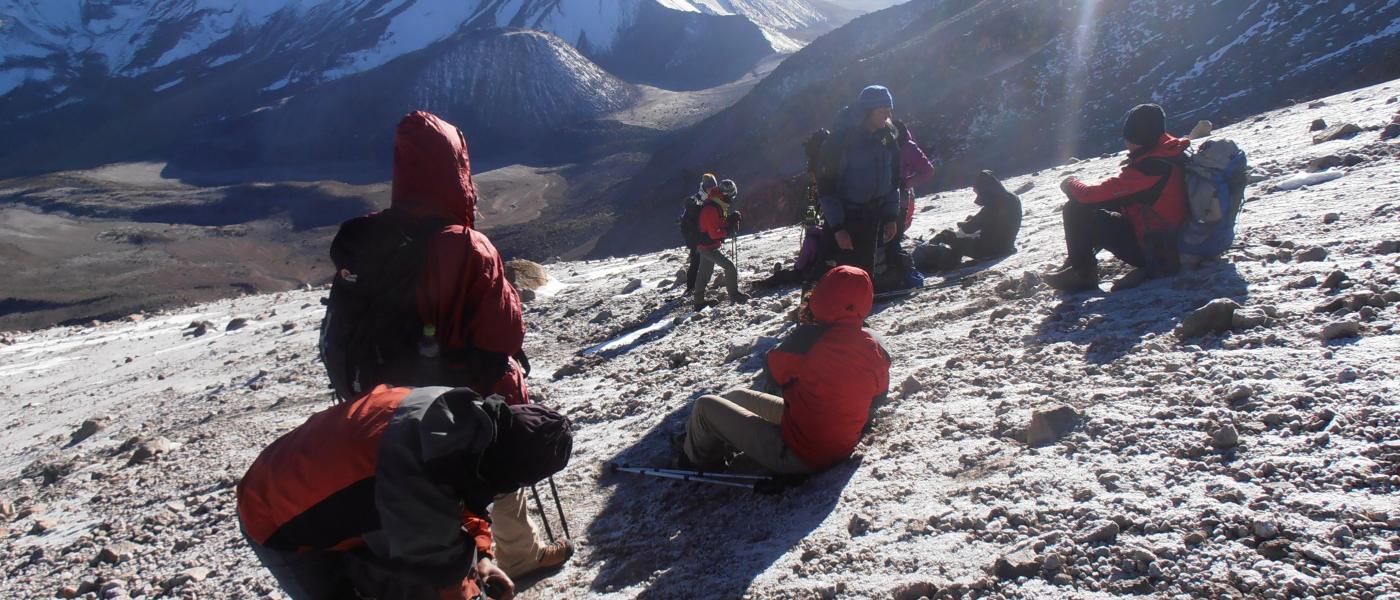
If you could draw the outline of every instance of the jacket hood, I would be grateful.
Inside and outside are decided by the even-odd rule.
[[[1177,138],[1169,134],[1162,134],[1155,145],[1130,154],[1130,159],[1134,161],[1149,157],[1160,158],[1173,158],[1182,156],[1190,146],[1190,139]]]
[[[976,194],[975,205],[986,206],[1011,194],[997,178],[989,170],[982,170],[976,177],[973,187]]]
[[[860,268],[849,266],[839,266],[826,273],[813,289],[809,302],[813,315],[819,323],[861,326],[873,306],[873,286],[869,275]]]
[[[438,218],[473,229],[476,207],[476,190],[471,177],[469,157],[465,138],[460,129],[437,116],[422,110],[405,115],[396,128],[391,206],[416,218]]]
[[[573,434],[571,420],[548,408],[535,404],[507,405],[497,395],[486,399],[481,405],[495,423],[495,438],[482,457],[480,465],[480,477],[496,489],[509,491],[534,484],[563,469],[571,457]]]

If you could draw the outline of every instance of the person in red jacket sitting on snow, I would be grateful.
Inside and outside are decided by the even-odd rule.
[[[1068,259],[1063,267],[1044,276],[1047,285],[1063,291],[1080,291],[1099,288],[1096,253],[1105,249],[1137,269],[1114,286],[1114,290],[1132,287],[1152,277],[1171,274],[1179,269],[1175,241],[1177,233],[1187,215],[1186,192],[1182,162],[1191,141],[1166,134],[1164,110],[1156,104],[1143,104],[1132,109],[1125,120],[1123,135],[1128,151],[1128,163],[1118,175],[1097,184],[1087,184],[1075,178],[1064,179],[1060,187],[1069,199],[1062,209]]]
[[[842,266],[830,270],[814,287],[809,304],[816,323],[803,324],[766,356],[767,371],[782,389],[782,397],[740,388],[718,395],[705,395],[696,401],[688,421],[681,465],[703,469],[721,468],[724,456],[736,449],[770,473],[785,475],[809,474],[836,465],[851,455],[869,418],[872,402],[888,392],[890,356],[876,335],[862,326],[873,304],[873,288],[869,275],[858,267]]]

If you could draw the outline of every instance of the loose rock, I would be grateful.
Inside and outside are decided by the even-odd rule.
[[[141,464],[149,461],[156,456],[170,452],[173,448],[172,442],[168,439],[164,437],[157,437],[153,439],[142,443],[133,451],[128,464]]]
[[[1112,543],[1120,532],[1120,526],[1115,521],[1109,520],[1103,520],[1095,523],[1082,535],[1077,539],[1081,543]]]
[[[1177,337],[1183,340],[1189,339],[1213,332],[1225,331],[1231,328],[1234,312],[1241,307],[1234,300],[1226,298],[1217,298],[1204,306],[1186,315],[1176,330]]]
[[[1321,337],[1325,340],[1333,340],[1357,336],[1360,332],[1360,323],[1355,320],[1349,320],[1330,323],[1325,326],[1321,332]]]
[[[1033,446],[1037,446],[1053,442],[1072,429],[1080,421],[1080,414],[1072,407],[1062,404],[1049,409],[1033,411],[1030,422],[1026,432],[1026,444]]]
[[[1325,120],[1321,118],[1317,118],[1311,123],[1309,131],[1314,132],[1325,130],[1328,126]]]
[[[1312,246],[1301,251],[1294,255],[1294,259],[1299,262],[1316,262],[1324,260],[1329,256],[1327,250],[1319,246]]]
[[[1218,449],[1228,449],[1238,446],[1239,440],[1238,432],[1234,426],[1230,424],[1226,424],[1221,427],[1212,433],[1211,440],[1211,445]]]
[[[89,419],[84,421],[77,430],[72,433],[70,437],[70,445],[74,445],[79,443],[94,435],[106,426],[107,420],[99,418],[100,419]]]
[[[1041,568],[1043,561],[1031,548],[1024,548],[1004,555],[996,560],[993,570],[996,576],[1003,579],[1010,579],[1034,576]]]
[[[1324,143],[1330,141],[1347,138],[1355,135],[1361,132],[1361,128],[1353,123],[1346,123],[1332,126],[1314,136],[1312,141],[1316,144]]]

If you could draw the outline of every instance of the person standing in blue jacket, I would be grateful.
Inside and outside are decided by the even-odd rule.
[[[823,145],[817,180],[820,204],[838,264],[859,267],[868,273],[873,272],[876,250],[899,235],[901,166],[898,132],[892,121],[893,97],[885,86],[873,85],[863,89],[855,102],[840,111],[832,134]]]

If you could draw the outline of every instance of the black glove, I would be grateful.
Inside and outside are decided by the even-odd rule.
[[[730,213],[728,220],[728,228],[732,230],[737,227],[740,223],[742,219],[742,212],[735,210]]]

